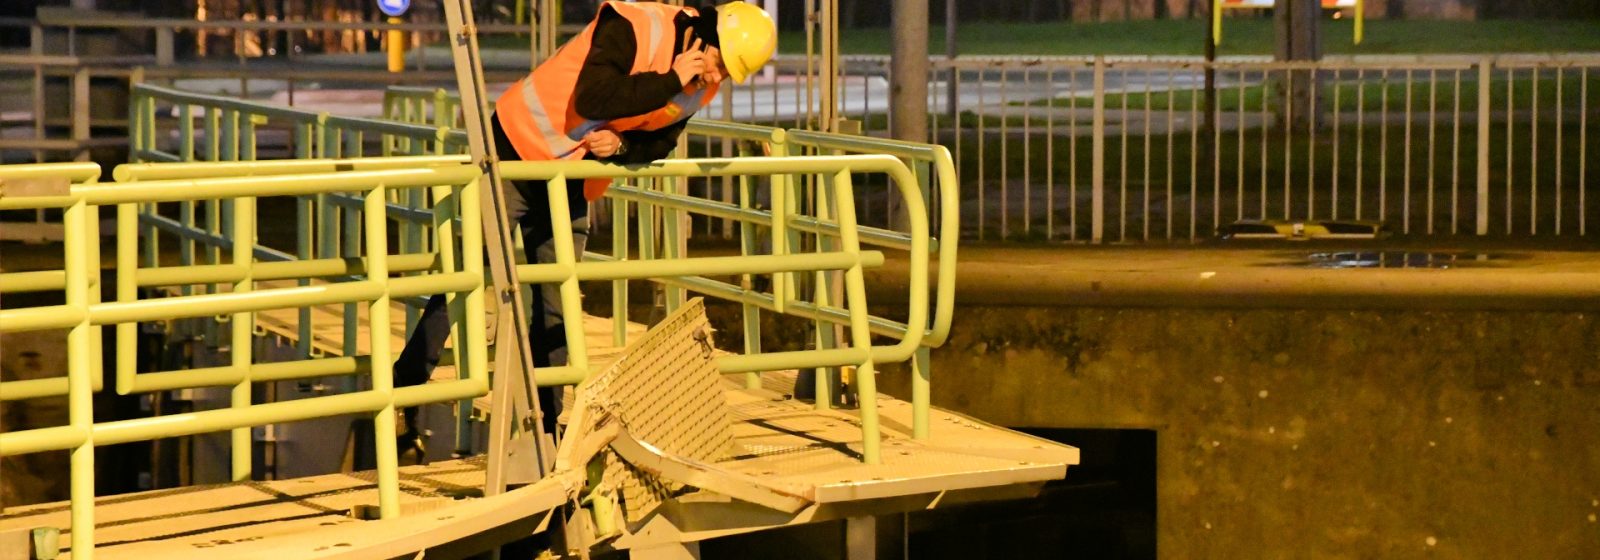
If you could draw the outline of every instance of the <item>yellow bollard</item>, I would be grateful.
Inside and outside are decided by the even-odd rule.
[[[386,41],[387,63],[388,72],[398,73],[403,71],[405,67],[406,41],[406,32],[398,29],[391,29],[387,32]],[[386,22],[397,25],[403,23],[403,19],[399,17],[389,17]]]

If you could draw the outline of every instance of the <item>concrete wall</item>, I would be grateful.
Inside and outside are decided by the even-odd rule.
[[[1011,427],[1148,427],[1157,430],[1159,549],[1162,558],[1406,558],[1434,554],[1466,558],[1600,558],[1600,439],[1589,430],[1600,422],[1600,329],[1592,313],[1530,312],[1101,308],[965,304],[948,345],[934,352],[934,404]],[[882,383],[891,392],[905,393],[906,376],[888,373]]]

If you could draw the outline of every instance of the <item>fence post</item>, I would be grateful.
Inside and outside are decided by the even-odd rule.
[[[144,80],[144,67],[134,67],[129,78],[130,92],[127,112],[128,122],[127,129],[129,149],[129,162],[140,162],[139,154],[141,150],[148,149],[141,133],[145,128],[143,123],[146,116],[143,111],[144,105],[144,96],[138,87]],[[153,119],[153,114],[148,117]]]
[[[155,30],[155,47],[156,65],[160,67],[169,67],[174,65],[175,61],[174,36],[175,30],[171,27],[160,27]]]
[[[1491,125],[1490,120],[1491,58],[1485,56],[1478,64],[1479,74],[1478,78],[1477,153],[1477,173],[1476,234],[1480,236],[1488,235],[1489,229],[1489,195],[1490,137]]]
[[[1092,170],[1092,227],[1091,242],[1097,244],[1102,243],[1104,228],[1104,186],[1105,116],[1105,62],[1103,56],[1096,55],[1093,65],[1093,89]]]
[[[78,67],[74,73],[72,84],[72,139],[75,145],[75,152],[74,161],[90,161],[90,155],[86,144],[89,139],[90,133],[90,76],[88,67]]]

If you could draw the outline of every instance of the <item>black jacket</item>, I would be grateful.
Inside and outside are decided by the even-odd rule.
[[[608,120],[641,115],[665,106],[683,87],[676,74],[670,70],[664,73],[647,72],[630,74],[638,45],[630,22],[612,10],[602,8],[593,31],[591,49],[579,75],[574,94],[575,111],[582,118],[592,120]],[[665,158],[675,149],[680,135],[687,123],[687,119],[654,131],[624,131],[619,133],[625,146],[625,153],[601,160],[614,163],[641,163]],[[675,20],[675,54],[683,52],[687,47],[683,42],[685,31],[694,28],[703,42],[715,44],[714,10],[702,9],[699,18],[680,13]]]

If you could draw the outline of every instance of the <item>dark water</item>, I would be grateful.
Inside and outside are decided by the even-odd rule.
[[[1521,255],[1474,252],[1430,251],[1334,251],[1313,253],[1291,266],[1310,268],[1337,269],[1361,268],[1432,269],[1475,268],[1505,266],[1511,261],[1526,258]]]

